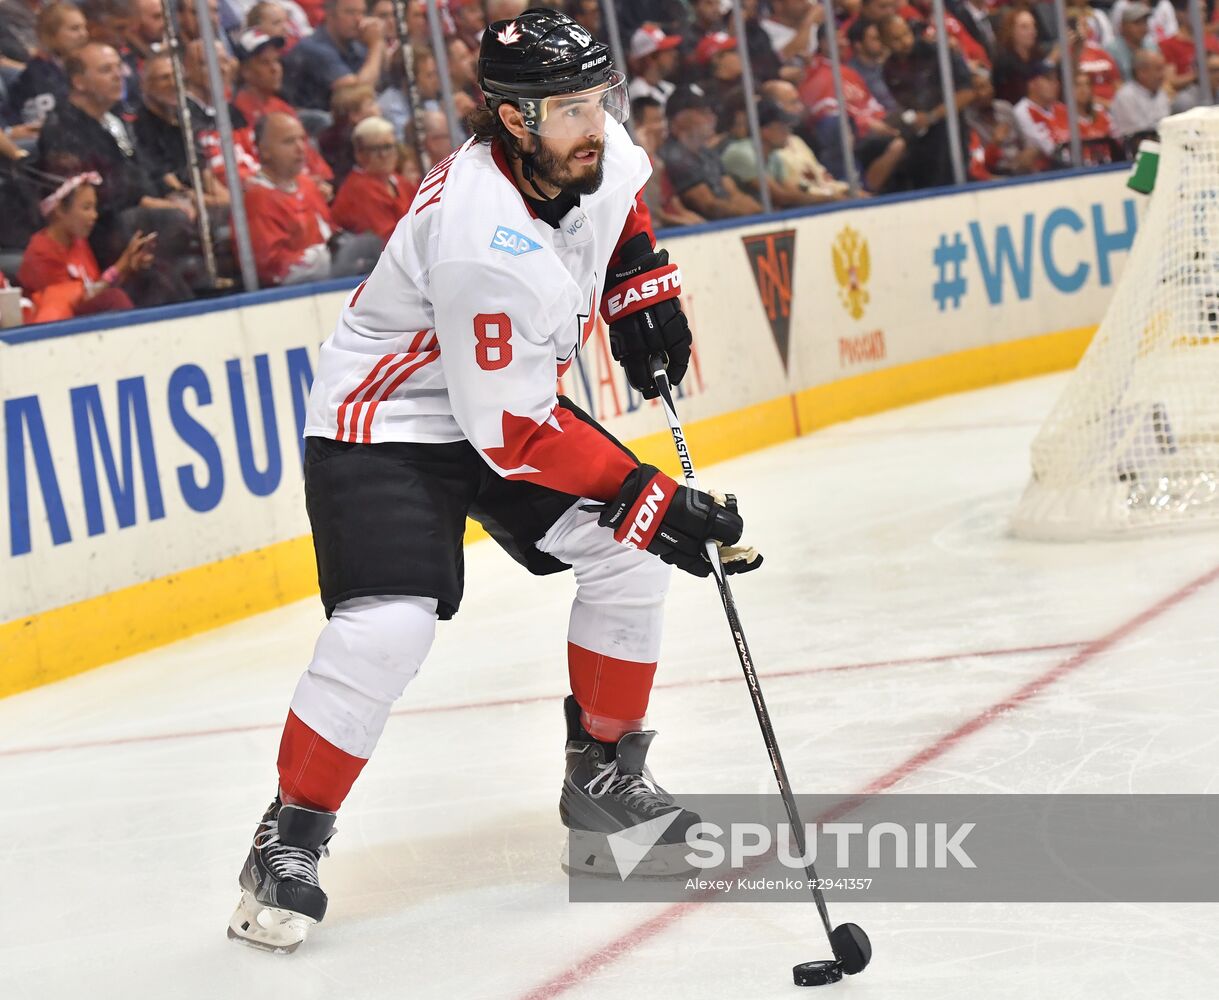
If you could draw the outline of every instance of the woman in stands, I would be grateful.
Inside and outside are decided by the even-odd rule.
[[[67,179],[39,205],[48,225],[32,237],[26,250],[18,276],[18,282],[34,303],[34,323],[47,322],[103,312],[133,309],[132,300],[120,286],[126,278],[147,268],[154,259],[150,246],[157,234],[135,233],[114,265],[102,273],[87,240],[98,218],[96,188],[102,182],[98,173],[82,173]]]
[[[1044,61],[1056,65],[1059,57],[1057,46],[1050,50],[1039,41],[1037,23],[1033,14],[1026,6],[1009,7],[1004,13],[996,37],[996,47],[992,78],[996,97],[1014,105],[1026,96],[1028,81],[1035,73],[1039,64]]]
[[[85,17],[75,4],[64,2],[50,3],[40,10],[36,22],[40,48],[8,91],[11,109],[24,125],[40,125],[57,103],[67,101],[69,90],[68,78],[64,69],[64,61],[90,41]]]

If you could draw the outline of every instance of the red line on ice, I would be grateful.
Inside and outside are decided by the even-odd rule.
[[[780,679],[817,674],[955,661],[965,659],[1010,656],[1077,648],[1084,644],[1075,642],[1032,646],[994,649],[786,670],[760,674],[763,679]],[[283,721],[163,733],[143,734],[58,744],[0,749],[0,757],[26,755],[154,742],[160,742],[282,729]],[[558,704],[565,694],[554,693],[540,695],[427,706],[403,707],[392,712],[391,716],[410,716],[493,708],[549,702]],[[652,690],[657,690],[736,682],[741,680],[740,672],[727,675],[656,683]]]

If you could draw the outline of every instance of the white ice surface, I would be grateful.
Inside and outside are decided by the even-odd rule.
[[[803,995],[790,982],[791,964],[827,955],[811,905],[732,904],[691,907],[659,929],[647,925],[664,907],[567,903],[556,802],[562,766],[568,578],[531,579],[488,542],[468,551],[466,602],[408,692],[342,812],[323,882],[332,899],[327,919],[294,957],[270,956],[231,945],[223,930],[237,898],[236,876],[258,816],[274,791],[276,746],[287,703],[323,617],[309,600],[0,703],[0,999],[221,998],[765,998]],[[1197,589],[1098,651],[1088,647],[1219,564],[1219,535],[1052,547],[1006,538],[1004,520],[1025,482],[1029,440],[1063,383],[1052,377],[949,398],[861,420],[704,471],[704,482],[738,492],[751,541],[766,553],[766,568],[735,586],[743,618],[763,678],[784,753],[796,790],[851,793],[879,784],[914,792],[1219,792],[1219,686],[1214,659],[1217,583]],[[872,967],[830,994],[860,998],[1198,998],[1219,996],[1219,905],[837,904],[834,915],[866,926],[877,952]],[[650,721],[660,732],[649,762],[674,792],[771,791],[772,779],[712,583],[681,577],[674,584]],[[1083,649],[1080,667],[907,772],[904,762]]]

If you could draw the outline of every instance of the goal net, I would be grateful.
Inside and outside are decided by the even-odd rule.
[[[1089,348],[1032,445],[1032,478],[1012,518],[1012,532],[1023,537],[1064,540],[1127,536],[1219,524],[1219,109],[1201,108],[1162,121],[1159,169],[1149,207],[1111,303]]]

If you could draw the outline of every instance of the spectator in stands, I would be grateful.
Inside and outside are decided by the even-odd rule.
[[[265,115],[273,111],[295,115],[294,109],[279,94],[283,84],[284,73],[281,54],[287,44],[282,36],[268,34],[258,28],[248,28],[236,41],[235,48],[239,65],[238,73],[240,85],[233,98],[233,103],[252,127]]]
[[[1087,40],[1086,36],[1077,17],[1073,17],[1068,20],[1068,33],[1070,40],[1070,48],[1073,61],[1078,70],[1088,75],[1091,83],[1092,99],[1107,108],[1122,80],[1121,74],[1115,61],[1107,51]]]
[[[153,181],[158,196],[170,198],[193,197],[192,184],[183,137],[172,65],[167,53],[152,56],[144,62],[141,83],[141,108],[132,126],[139,158]],[[218,208],[229,205],[228,190],[217,181],[213,172],[201,163],[201,175],[207,205]]]
[[[1014,105],[1027,95],[1028,80],[1043,62],[1056,63],[1058,57],[1039,42],[1035,17],[1029,9],[1021,7],[1009,7],[1004,12],[996,37],[996,50],[993,62],[993,82],[996,95]]]
[[[758,89],[758,96],[768,98],[780,106],[796,124],[794,134],[800,138],[812,148],[815,141],[814,132],[809,123],[809,110],[804,104],[795,85],[789,81],[780,79],[772,79],[762,83]]]
[[[1176,92],[1195,84],[1198,78],[1195,42],[1189,22],[1189,0],[1173,0],[1174,7],[1178,14],[1178,28],[1175,36],[1159,38],[1159,48],[1167,63],[1172,90]],[[1204,31],[1203,43],[1207,52],[1219,52],[1219,41],[1213,34]]]
[[[23,124],[40,125],[57,104],[66,100],[69,93],[68,79],[64,67],[66,59],[83,48],[89,41],[86,19],[76,6],[66,1],[48,4],[39,12],[36,23],[39,48],[10,89],[9,102]]]
[[[643,190],[644,200],[654,220],[661,226],[677,226],[692,225],[705,221],[702,216],[689,210],[674,191],[659,153],[668,136],[668,124],[662,106],[655,98],[646,95],[632,100],[632,121],[637,142],[646,151],[652,166],[652,173]]]
[[[364,120],[381,114],[372,88],[364,84],[354,83],[336,88],[331,101],[332,124],[318,135],[318,146],[322,156],[333,172],[335,182],[340,185],[355,164],[351,138],[354,127]]]
[[[185,0],[178,4],[177,10],[182,41],[187,42],[202,38],[194,0]],[[208,4],[211,24],[217,39],[221,40],[224,33],[221,24],[219,0],[209,0]]]
[[[783,70],[779,59],[772,46],[770,37],[762,25],[760,13],[760,0],[741,0],[745,43],[756,85],[766,80],[778,78]],[[791,70],[788,74],[797,78],[799,70]],[[735,20],[730,20],[735,34]]]
[[[692,20],[682,32],[681,54],[684,72],[696,77],[700,75],[700,68],[694,65],[695,51],[704,36],[708,34],[725,31],[727,27],[724,11],[719,0],[692,0],[691,6]]]
[[[841,200],[847,196],[848,186],[832,178],[808,147],[792,131],[797,121],[772,100],[762,99],[758,104],[757,111],[763,155],[766,166],[764,174],[774,208],[800,207]],[[721,158],[727,171],[744,191],[754,194],[759,192],[759,174],[757,158],[751,137],[747,136],[730,142],[724,149]],[[791,165],[802,160],[804,165],[793,170]]]
[[[197,39],[186,44],[183,59],[183,75],[192,128],[204,163],[221,179],[225,178],[225,165],[214,96],[211,89],[203,40]],[[234,141],[234,154],[240,176],[243,180],[258,170],[252,127],[238,108],[230,103],[229,113]],[[230,91],[235,80],[238,66],[237,60],[225,53],[216,41],[215,49],[226,94]]]
[[[1074,0],[1076,6],[1067,8],[1068,16],[1076,19],[1080,31],[1088,42],[1107,50],[1109,45],[1116,36],[1114,26],[1109,16],[1109,11],[1088,6],[1084,0]]]
[[[655,22],[648,22],[637,28],[631,38],[629,56],[632,75],[629,85],[629,94],[632,99],[649,96],[663,106],[675,88],[675,78],[679,65],[678,49],[682,42],[681,36],[668,34]]]
[[[460,37],[452,36],[446,42],[451,83],[458,115],[462,118],[485,101],[477,83],[477,55]]]
[[[707,34],[700,42],[695,53],[695,63],[703,69],[704,76],[698,81],[712,105],[721,109],[720,131],[727,131],[728,124],[724,119],[724,113],[733,101],[737,102],[743,111],[742,76],[742,64],[737,48],[737,40],[726,32]]]
[[[879,25],[898,12],[898,0],[854,0],[856,11],[838,21],[838,33],[841,59],[845,60],[851,55],[847,41],[847,35],[857,20],[869,20]]]
[[[133,276],[147,269],[153,263],[153,254],[149,247],[156,235],[135,232],[113,265],[102,272],[88,241],[98,217],[96,186],[102,182],[96,173],[82,173],[67,179],[40,203],[40,210],[48,225],[31,237],[22,260],[18,280],[26,295],[32,299],[35,307],[33,322],[40,323],[133,308],[132,300],[121,286]]]
[[[283,79],[281,53],[285,46],[282,37],[268,35],[255,27],[242,33],[235,41],[235,50],[238,57],[241,86],[233,98],[233,105],[241,114],[249,127],[253,128],[266,113],[277,112],[299,117],[295,109],[278,95]],[[332,169],[311,142],[307,147],[306,169],[324,194],[335,179]],[[252,133],[248,136],[249,152],[253,152]]]
[[[139,72],[147,59],[151,57],[163,41],[165,34],[165,18],[161,0],[136,0],[133,6],[133,16],[125,33],[127,44],[132,54],[131,67]]]
[[[946,5],[947,9],[985,54],[988,65],[994,62],[997,41],[995,29],[991,21],[991,8],[985,0],[947,0]]]
[[[382,34],[386,47],[384,59],[382,78],[384,78],[384,72],[388,68],[389,60],[396,57],[399,44],[395,11],[396,0],[369,0],[368,7],[369,16],[377,18],[382,26]]]
[[[971,165],[970,174],[973,179],[984,180],[992,177],[1028,174],[1036,169],[1041,154],[1037,148],[1024,140],[1011,104],[995,97],[989,74],[980,71],[974,73],[973,86],[974,98],[964,112],[965,120],[971,135]]]
[[[1067,107],[1060,99],[1060,86],[1059,69],[1045,61],[1034,69],[1028,81],[1026,97],[1016,104],[1014,111],[1024,141],[1039,151],[1038,169],[1044,170],[1065,165],[1066,161],[1062,148],[1069,141],[1069,128]]]
[[[1106,107],[1096,100],[1093,89],[1092,76],[1081,69],[1077,69],[1074,80],[1074,96],[1082,145],[1083,165],[1100,165],[1123,159],[1122,151],[1113,134],[1112,122]]]
[[[119,53],[123,78],[123,90],[119,104],[114,110],[129,121],[138,110],[140,102],[139,87],[139,69],[142,61],[138,52],[132,49],[129,40],[129,33],[136,19],[136,0],[76,0],[87,20],[90,40],[111,46]]]
[[[824,11],[822,5],[811,0],[770,0],[770,17],[762,17],[760,24],[770,38],[771,46],[784,68],[790,70],[793,77],[797,78],[814,55],[817,45],[817,29],[824,19]]]
[[[431,165],[435,165],[449,155],[454,148],[447,118],[442,111],[426,111],[421,115],[423,128],[422,137],[424,150]]]
[[[1114,134],[1130,148],[1141,139],[1156,133],[1160,121],[1171,113],[1170,98],[1165,89],[1166,67],[1164,57],[1158,52],[1140,50],[1134,54],[1133,78],[1120,87],[1110,107]]]
[[[881,39],[879,24],[860,16],[852,24],[847,34],[853,56],[846,63],[856,71],[871,93],[889,113],[901,112],[890,91],[884,77],[883,66],[890,52]]]
[[[991,69],[990,54],[952,13],[946,10],[944,15],[946,32],[950,43],[959,53],[972,73],[976,69]],[[934,42],[934,13],[932,0],[908,0],[907,5],[897,12],[912,25],[915,34]]]
[[[1172,0],[1156,0],[1145,5],[1150,9],[1149,32],[1155,41],[1175,35],[1179,29],[1179,23]],[[1114,27],[1119,30],[1124,18],[1126,9],[1134,2],[1142,2],[1142,0],[1115,0],[1108,12]]]
[[[1175,95],[1171,104],[1173,113],[1180,113],[1202,105],[1203,101],[1200,85],[1196,81]],[[1219,54],[1208,53],[1207,60],[1208,76],[1210,83],[1212,104],[1219,102]]]
[[[404,91],[404,71],[401,59],[395,59],[390,66],[387,86],[376,94],[376,98],[381,115],[393,123],[401,139],[405,137],[407,127],[413,119],[414,111]],[[415,92],[423,111],[442,110],[440,80],[435,58],[429,49],[414,49]]]
[[[486,21],[480,0],[450,0],[449,9],[455,25],[457,37],[461,38],[474,53],[478,51],[482,34],[486,26]]]
[[[872,94],[863,80],[853,68],[843,63],[842,70],[843,89],[854,147],[854,156],[867,190],[877,192],[887,189],[895,172],[907,154],[907,144],[897,129],[886,120],[886,110]],[[841,179],[846,176],[846,163],[839,124],[840,113],[828,51],[828,32],[823,24],[819,30],[821,50],[810,64],[799,87],[799,95],[809,110],[822,160],[834,176]]]
[[[375,17],[365,16],[364,0],[325,0],[325,22],[308,37],[302,40],[290,53],[287,67],[291,96],[295,105],[317,109],[327,109],[337,87],[358,83],[374,88],[382,78],[386,48],[381,22]]]
[[[1125,4],[1117,24],[1117,35],[1110,44],[1107,50],[1117,65],[1123,80],[1129,81],[1133,78],[1135,54],[1142,50],[1158,51],[1154,36],[1150,34],[1149,24],[1152,13],[1151,7],[1141,1]]]
[[[410,184],[396,171],[398,148],[392,124],[380,117],[372,117],[359,122],[352,134],[356,165],[341,186],[331,208],[332,219],[337,227],[353,233],[374,233],[385,243],[409,208],[418,186]]]
[[[21,70],[35,54],[38,46],[36,22],[38,12],[43,5],[42,0],[1,0],[0,5],[0,69]]]
[[[602,39],[602,20],[600,0],[568,0],[566,6],[568,15],[596,38]]]
[[[952,184],[954,180],[949,134],[946,119],[949,114],[958,115],[973,99],[971,74],[957,50],[949,50],[955,91],[954,106],[945,106],[940,76],[938,52],[935,44],[925,39],[915,39],[909,24],[901,16],[895,15],[881,24],[881,38],[891,54],[884,67],[885,80],[894,99],[901,108],[908,153],[902,164],[898,182],[902,186],[914,189]],[[967,141],[963,125],[960,134]]]
[[[38,156],[42,170],[63,175],[94,172],[101,176],[97,224],[89,240],[98,260],[107,265],[116,260],[136,230],[158,233],[157,260],[166,266],[156,269],[157,281],[149,283],[135,299],[141,306],[190,296],[173,267],[186,255],[193,235],[194,210],[188,199],[157,197],[155,184],[138,158],[132,136],[123,120],[110,111],[122,92],[121,62],[113,47],[91,42],[67,59],[65,67],[70,83],[70,96],[49,115],[39,136]]]
[[[328,208],[317,187],[304,171],[307,140],[299,120],[287,115],[273,112],[261,119],[255,132],[261,170],[247,181],[245,199],[251,239],[260,282],[269,285],[294,284],[329,277],[332,257],[327,243],[333,228]]]
[[[761,211],[761,205],[752,197],[740,191],[733,179],[726,175],[723,166],[712,145],[716,127],[716,114],[702,89],[696,85],[684,85],[671,95],[666,106],[671,134],[660,152],[674,190],[686,205],[705,218],[723,218],[753,214]]]
[[[283,38],[285,43],[284,51],[290,51],[303,37],[307,37],[313,30],[303,9],[291,0],[258,0],[248,10],[245,23],[245,29],[257,29],[268,36]]]

